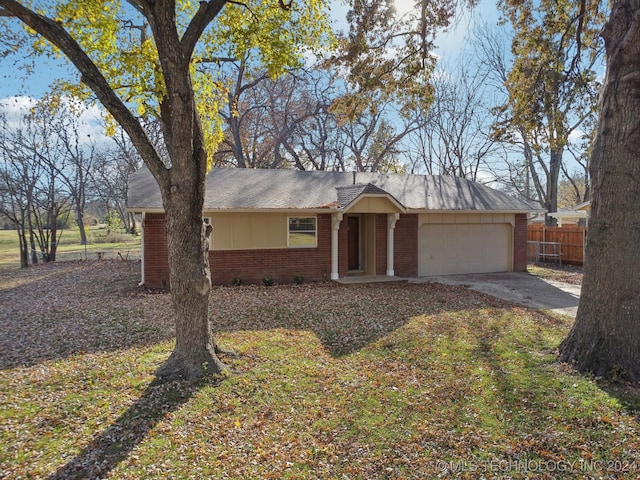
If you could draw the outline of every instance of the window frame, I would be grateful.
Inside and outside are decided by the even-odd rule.
[[[318,223],[316,215],[306,215],[302,216],[298,215],[287,215],[287,248],[317,248],[318,242]],[[294,231],[294,233],[308,233],[313,232],[313,237],[314,241],[313,244],[291,244],[291,236],[292,232],[291,227],[291,219],[304,220],[312,219],[314,226],[313,230],[302,230]]]

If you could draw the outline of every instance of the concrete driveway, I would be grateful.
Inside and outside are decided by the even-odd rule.
[[[422,277],[413,281],[435,282],[452,285],[463,285],[480,292],[525,306],[533,308],[546,309],[559,313],[575,317],[580,295],[581,286],[552,281],[523,272],[508,272],[506,273],[471,274]]]

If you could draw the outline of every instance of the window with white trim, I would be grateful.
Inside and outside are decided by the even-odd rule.
[[[288,217],[288,247],[313,247],[317,246],[317,221],[316,217]]]

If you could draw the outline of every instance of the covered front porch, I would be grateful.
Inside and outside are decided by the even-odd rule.
[[[400,216],[406,209],[393,196],[368,183],[367,185],[356,185],[339,189],[339,195],[344,202],[339,203],[346,206],[340,211],[332,214],[331,271],[331,280],[337,280],[348,278],[361,278],[365,276],[369,278],[395,277],[394,262],[395,226]]]

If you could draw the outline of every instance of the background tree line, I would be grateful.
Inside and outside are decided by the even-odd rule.
[[[323,59],[307,67],[290,69],[275,79],[246,53],[240,58],[226,58],[200,63],[224,89],[226,96],[220,115],[223,122],[223,136],[213,158],[213,166],[243,168],[293,168],[303,170],[368,171],[454,175],[491,184],[530,201],[551,212],[589,200],[588,154],[595,121],[597,94],[601,86],[602,48],[597,35],[604,22],[604,10],[596,4],[586,17],[578,34],[574,21],[583,7],[575,3],[541,2],[536,6],[525,3],[501,1],[502,26],[480,24],[467,40],[465,50],[456,58],[442,60],[428,85],[413,85],[419,93],[399,94],[383,83],[387,72],[379,68],[365,72],[378,84],[377,89],[361,88],[361,65],[352,58]],[[23,266],[37,261],[37,251],[45,261],[54,260],[60,219],[71,216],[81,231],[81,243],[86,243],[85,217],[88,204],[100,204],[105,216],[118,217],[128,232],[135,232],[135,218],[125,212],[127,176],[143,163],[125,132],[120,128],[109,143],[82,136],[79,116],[90,107],[80,101],[53,92],[15,122],[0,116],[1,165],[0,212],[19,233]],[[379,33],[380,41],[397,33],[401,23],[388,11],[389,32]],[[148,130],[157,138],[161,130],[152,115],[146,115]],[[360,34],[355,26],[342,40],[346,45]],[[146,36],[147,25],[136,27]]]
[[[79,228],[81,245],[87,243],[87,213],[89,208],[104,221],[112,225],[122,225],[127,233],[136,233],[136,224],[133,215],[125,211],[128,176],[142,165],[142,161],[120,129],[113,137],[92,138],[87,118],[88,107],[83,103],[52,95],[30,106],[0,112],[0,213],[18,233],[22,267],[42,261],[55,261],[57,247],[63,227],[75,223]]]

